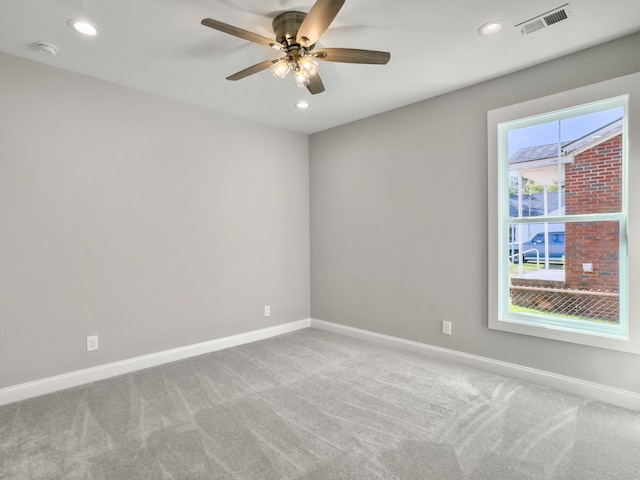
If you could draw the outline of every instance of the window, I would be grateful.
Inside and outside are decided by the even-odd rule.
[[[499,243],[504,243],[503,253],[510,261],[501,262],[499,292],[499,315],[502,320],[580,332],[621,337],[627,337],[625,262],[619,260],[626,259],[626,237],[619,232],[626,231],[626,167],[626,108],[628,98],[624,96],[523,119],[498,124],[498,186]],[[509,236],[516,239],[507,244]]]
[[[629,132],[629,90],[621,90],[618,79],[604,83],[615,84],[613,88],[603,88],[601,84],[489,113],[490,223],[489,328],[627,351],[640,351],[636,336],[637,326],[630,325],[627,249]]]

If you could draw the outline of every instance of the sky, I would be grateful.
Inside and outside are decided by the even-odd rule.
[[[560,121],[555,121],[509,131],[508,136],[508,153],[509,158],[521,148],[551,144],[557,142],[560,134],[560,141],[562,142],[575,140],[608,124],[622,117],[624,110],[620,107],[612,109],[571,118]]]

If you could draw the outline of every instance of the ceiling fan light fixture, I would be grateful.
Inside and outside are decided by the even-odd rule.
[[[295,84],[299,87],[305,87],[310,84],[310,79],[305,75],[304,71],[298,69],[295,73]]]
[[[289,62],[283,58],[273,64],[270,68],[272,73],[275,77],[283,80],[291,69]]]
[[[298,63],[301,69],[307,78],[310,78],[317,74],[318,70],[318,62],[310,56],[305,56],[300,59]]]

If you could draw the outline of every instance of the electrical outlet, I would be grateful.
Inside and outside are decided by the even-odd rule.
[[[269,307],[268,305],[264,307],[264,316],[266,317],[270,317],[271,313],[270,306]]]
[[[453,324],[449,321],[443,321],[442,324],[442,333],[446,335],[451,335],[452,325]]]
[[[99,346],[98,339],[98,335],[94,335],[92,336],[88,336],[86,339],[86,348],[88,352],[98,350]]]

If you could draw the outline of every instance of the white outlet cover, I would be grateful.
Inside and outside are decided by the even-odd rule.
[[[443,321],[442,324],[442,333],[447,335],[451,335],[451,329],[452,325],[451,322],[447,321]]]
[[[99,346],[98,339],[98,335],[93,335],[95,336],[88,336],[86,339],[86,345],[87,351],[93,351],[98,350]]]

